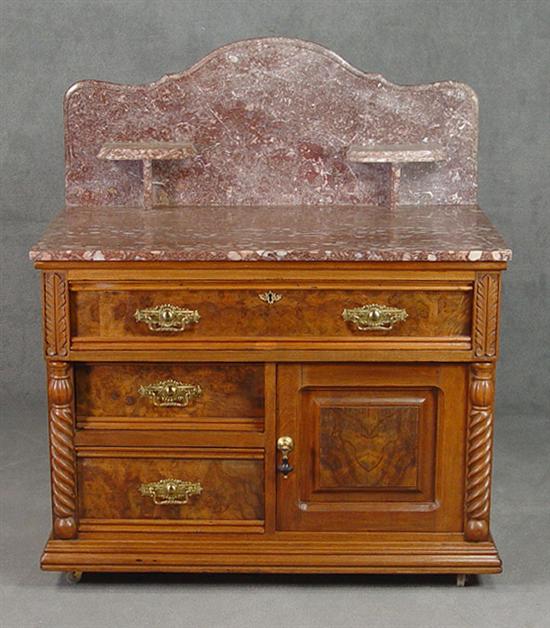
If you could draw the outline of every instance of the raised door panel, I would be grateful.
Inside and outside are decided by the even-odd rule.
[[[337,494],[353,500],[373,501],[381,499],[398,500],[405,494],[407,499],[430,499],[433,495],[433,476],[436,394],[432,389],[397,389],[393,391],[325,389],[313,389],[305,390],[303,408],[313,429],[305,431],[303,438],[309,451],[318,452],[312,459],[312,474],[307,476],[307,487],[309,495],[321,500],[333,500]]]
[[[292,436],[295,446],[289,460],[294,468],[286,479],[279,473],[277,499],[279,529],[340,531],[353,530],[461,530],[462,521],[463,479],[462,463],[465,416],[465,369],[461,366],[331,365],[282,365],[279,371],[279,434]]]

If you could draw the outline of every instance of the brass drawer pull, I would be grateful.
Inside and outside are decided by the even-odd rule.
[[[408,317],[407,310],[375,304],[368,304],[361,307],[343,310],[342,315],[343,319],[356,325],[357,329],[362,331],[369,330],[391,330],[396,322],[403,321]]]
[[[139,387],[138,391],[141,396],[150,398],[155,406],[170,407],[174,406],[183,407],[187,406],[193,400],[197,398],[202,394],[202,390],[199,385],[187,384],[174,380],[171,379],[167,380],[162,380],[156,383],[142,386]]]
[[[151,497],[156,505],[167,504],[187,504],[191,496],[201,494],[203,489],[199,482],[192,482],[169,478],[154,482],[141,484],[140,489],[141,495]]]
[[[200,319],[199,311],[182,308],[169,304],[163,304],[155,307],[136,310],[134,317],[137,322],[145,322],[151,331],[169,332],[176,331],[184,331],[189,324],[198,323]]]

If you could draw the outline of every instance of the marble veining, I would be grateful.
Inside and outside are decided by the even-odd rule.
[[[395,85],[380,75],[360,72],[329,50],[310,42],[280,38],[239,41],[216,50],[182,74],[172,74],[147,85],[121,85],[87,79],[70,88],[65,96],[66,206],[138,206],[142,196],[142,163],[99,159],[98,155],[106,143],[191,142],[198,152],[189,159],[155,162],[152,168],[152,205],[169,206],[202,205],[388,205],[389,191],[386,164],[352,163],[346,157],[350,145],[437,145],[444,157],[438,162],[405,164],[399,182],[399,202],[405,205],[475,204],[477,200],[477,154],[478,110],[476,96],[470,87],[453,81],[407,86]]]
[[[61,212],[50,225],[43,237],[31,250],[30,256],[33,261],[143,261],[268,261],[505,261],[511,259],[511,252],[485,215],[477,206],[400,206],[391,211],[383,207],[325,207],[321,206],[249,207],[243,206],[221,207],[196,206],[147,210],[139,208],[68,208]]]

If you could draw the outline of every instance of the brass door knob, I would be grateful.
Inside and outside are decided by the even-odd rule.
[[[283,474],[283,478],[286,479],[290,473],[294,470],[293,466],[289,462],[289,454],[293,451],[294,447],[294,442],[292,438],[288,436],[283,436],[278,439],[277,444],[277,449],[282,453],[281,463],[277,467],[278,471]]]

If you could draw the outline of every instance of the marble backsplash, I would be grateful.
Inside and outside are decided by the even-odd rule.
[[[199,205],[363,205],[385,205],[388,200],[388,164],[351,163],[345,156],[350,145],[430,144],[441,148],[445,157],[436,163],[405,164],[401,172],[399,198],[403,205],[433,205],[476,204],[477,189],[477,145],[478,119],[476,95],[468,86],[450,81],[427,85],[397,86],[379,75],[359,72],[329,50],[307,42],[278,38],[247,40],[219,48],[184,73],[170,75],[148,85],[120,85],[97,81],[83,81],[70,88],[65,99],[66,206],[139,206],[143,195],[142,164],[137,161],[106,161],[97,157],[103,145],[114,142],[192,142],[198,154],[184,160],[158,161],[153,164],[153,204],[162,206]]]

